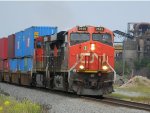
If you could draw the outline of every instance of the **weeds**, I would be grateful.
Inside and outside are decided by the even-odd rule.
[[[119,87],[115,86],[115,90],[117,90],[109,96],[120,99],[125,100],[131,101],[144,103],[149,104],[150,104],[150,88],[149,84],[144,81],[141,81],[141,80],[137,78],[136,80],[135,78],[135,82],[131,85],[132,84],[127,85],[127,87]]]
[[[134,97],[121,94],[115,93],[114,93],[109,96],[113,97],[124,100],[130,101],[139,102],[147,104],[150,104],[150,97],[146,96],[136,96]]]
[[[42,113],[42,106],[41,106],[38,104],[32,103],[32,102],[28,100],[24,100],[21,102],[14,100],[13,98],[1,95],[0,96],[0,113]]]

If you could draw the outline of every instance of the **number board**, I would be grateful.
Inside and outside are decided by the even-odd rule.
[[[98,31],[103,32],[104,31],[104,27],[96,27],[95,30]]]
[[[81,27],[78,27],[78,31],[87,31],[87,27],[85,26]]]

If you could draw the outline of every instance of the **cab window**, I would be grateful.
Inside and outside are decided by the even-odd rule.
[[[105,33],[101,34],[95,33],[96,34],[92,34],[92,38],[95,42],[96,41],[112,46],[113,45],[112,42],[112,38],[110,34],[107,33],[103,34]]]
[[[70,45],[80,44],[81,43],[86,42],[90,40],[90,34],[88,33],[71,33],[70,40]]]

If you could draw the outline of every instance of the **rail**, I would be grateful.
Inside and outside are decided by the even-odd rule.
[[[82,96],[80,97],[85,98],[91,100],[105,103],[109,104],[114,105],[125,107],[137,109],[141,110],[150,111],[150,104],[147,104],[134,102],[123,100],[118,99],[109,97],[104,97],[100,99],[88,97]]]

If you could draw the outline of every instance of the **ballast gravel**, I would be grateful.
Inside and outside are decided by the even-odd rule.
[[[150,113],[147,111],[139,110],[122,107],[117,106],[113,106],[105,104],[104,103],[91,101],[87,99],[75,98],[70,96],[68,97],[67,95],[63,94],[64,95],[56,93],[49,91],[51,92],[45,91],[47,92],[40,91],[40,89],[38,90],[17,86],[4,83],[0,83],[0,90],[1,90],[6,93],[7,93],[11,96],[16,98],[17,99],[23,99],[25,98],[30,100],[33,102],[39,103],[43,105],[46,105],[49,110],[49,113]]]

